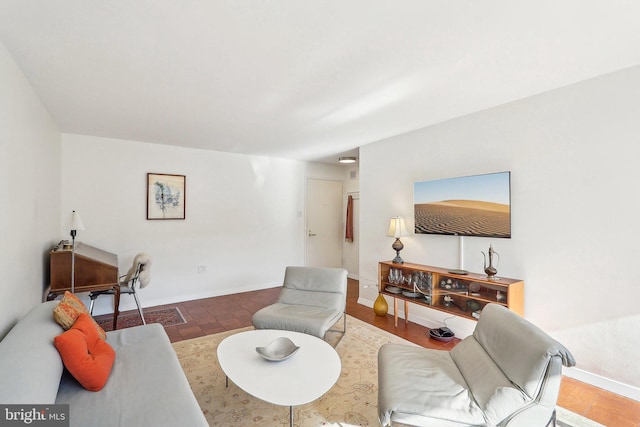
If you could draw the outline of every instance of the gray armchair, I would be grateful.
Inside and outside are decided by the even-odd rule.
[[[256,312],[253,317],[253,324],[256,329],[272,329],[287,330],[305,333],[324,339],[326,332],[343,317],[344,322],[342,334],[346,333],[346,316],[347,270],[339,268],[303,267],[294,267],[290,266],[286,268],[283,287],[277,302]]]
[[[499,304],[489,304],[483,309],[473,334],[463,340],[450,351],[437,350],[386,343],[379,351],[379,383],[378,408],[380,421],[383,426],[399,423],[417,426],[545,426],[555,421],[555,409],[561,381],[562,366],[575,366],[575,360],[568,350],[537,327]]]

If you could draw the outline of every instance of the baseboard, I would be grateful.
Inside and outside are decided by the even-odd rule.
[[[574,367],[572,368],[563,368],[563,375],[594,386],[608,391],[640,402],[640,388],[639,388],[626,384],[592,373]]]
[[[374,302],[368,299],[365,299],[361,297],[359,297],[357,301],[359,305],[360,304],[371,308],[373,308],[373,306]]]
[[[410,315],[410,321],[412,322],[428,328],[438,328],[445,325],[442,322],[436,321],[423,316],[417,315],[414,313]],[[373,308],[374,301],[368,300],[370,299],[359,298],[357,302],[362,305]],[[401,304],[399,304],[398,318],[404,320],[405,315],[401,308]],[[392,305],[390,305],[388,313],[392,315],[394,314]]]

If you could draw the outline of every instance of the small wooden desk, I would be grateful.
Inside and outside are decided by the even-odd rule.
[[[119,308],[120,292],[117,255],[76,241],[75,248],[75,261],[74,292],[77,293],[111,289],[114,289],[114,314],[113,329],[116,329]],[[71,291],[71,279],[72,249],[65,249],[60,245],[50,251],[50,282],[47,300],[52,300],[66,291]]]

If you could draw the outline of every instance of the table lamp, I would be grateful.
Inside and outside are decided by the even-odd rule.
[[[399,254],[404,246],[400,240],[400,237],[408,235],[405,225],[404,219],[401,217],[392,217],[390,220],[389,230],[386,236],[395,237],[395,240],[391,247],[396,251],[396,257],[392,261],[393,263],[397,263],[401,264],[405,262],[403,260]]]

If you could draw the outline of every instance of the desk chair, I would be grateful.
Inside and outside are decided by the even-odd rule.
[[[143,323],[146,324],[141,305],[136,291],[136,287],[139,281],[140,288],[144,288],[150,284],[150,273],[151,259],[147,254],[141,253],[135,256],[132,266],[127,273],[119,278],[120,294],[128,294],[133,295]],[[95,291],[89,294],[91,301],[89,311],[92,315],[95,299],[101,295],[114,295],[115,289]]]

